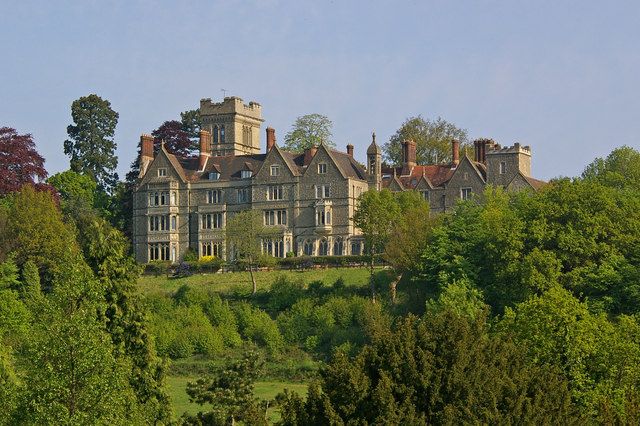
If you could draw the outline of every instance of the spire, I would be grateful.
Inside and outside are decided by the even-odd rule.
[[[374,131],[372,134],[372,142],[370,146],[368,147],[367,151],[367,155],[377,154],[381,154],[381,150],[379,146],[376,143],[376,136]]]

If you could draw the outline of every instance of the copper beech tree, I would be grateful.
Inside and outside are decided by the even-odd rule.
[[[47,177],[47,172],[44,166],[45,160],[37,151],[31,134],[18,134],[15,129],[8,127],[0,127],[0,196],[19,191],[26,183],[37,187],[45,185],[40,183]]]

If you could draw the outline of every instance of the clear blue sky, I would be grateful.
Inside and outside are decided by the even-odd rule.
[[[261,103],[266,124],[275,128],[279,142],[298,115],[318,112],[334,121],[334,140],[342,150],[348,142],[356,146],[356,157],[363,160],[372,129],[385,142],[408,116],[441,117],[469,130],[470,137],[491,137],[504,145],[518,141],[533,146],[533,175],[546,179],[560,175],[577,175],[594,158],[624,144],[640,148],[640,2],[550,1],[393,1],[264,1],[213,2],[95,1],[59,2],[3,1],[0,16],[0,126],[15,127],[20,133],[32,133],[51,174],[69,167],[63,148],[72,100],[93,92],[109,100],[120,115],[116,136],[121,178],[133,159],[140,133],[151,131],[166,120],[177,118],[180,111],[197,107],[201,98],[221,99],[222,91]]]

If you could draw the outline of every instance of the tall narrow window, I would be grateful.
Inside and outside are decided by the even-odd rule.
[[[213,127],[213,142],[214,144],[218,144],[219,142],[219,129],[217,125]]]
[[[224,144],[225,142],[225,127],[226,126],[222,125],[220,127],[220,143]]]
[[[506,163],[507,162],[504,161],[500,162],[499,171],[500,174],[505,174],[506,172]]]
[[[268,188],[267,195],[267,199],[270,200],[282,200],[283,198],[283,187],[279,185],[270,185]]]
[[[460,198],[463,200],[467,200],[471,198],[472,192],[472,188],[461,188],[460,193]]]

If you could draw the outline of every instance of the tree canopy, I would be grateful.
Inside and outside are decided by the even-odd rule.
[[[416,144],[416,159],[419,164],[447,163],[452,161],[452,151],[451,142],[453,138],[460,142],[460,149],[464,150],[468,143],[467,131],[439,117],[435,120],[426,119],[419,115],[407,119],[383,147],[385,161],[393,165],[401,165],[403,160],[401,143],[405,140],[413,140]]]
[[[70,157],[70,167],[73,171],[91,176],[97,183],[99,188],[109,193],[118,180],[115,170],[118,162],[116,154],[116,143],[114,139],[115,130],[119,116],[111,107],[110,102],[94,94],[79,98],[71,104],[71,112],[73,124],[67,127],[68,139],[64,141],[64,153]]]
[[[20,190],[24,185],[29,184],[35,186],[39,185],[47,176],[47,172],[44,166],[44,159],[37,151],[33,140],[31,134],[18,134],[15,129],[7,127],[0,127],[0,196]]]
[[[333,123],[327,116],[315,113],[298,117],[290,130],[285,136],[285,149],[294,152],[300,153],[313,146],[318,146],[323,143],[330,147],[335,147],[335,143],[331,140]]]

